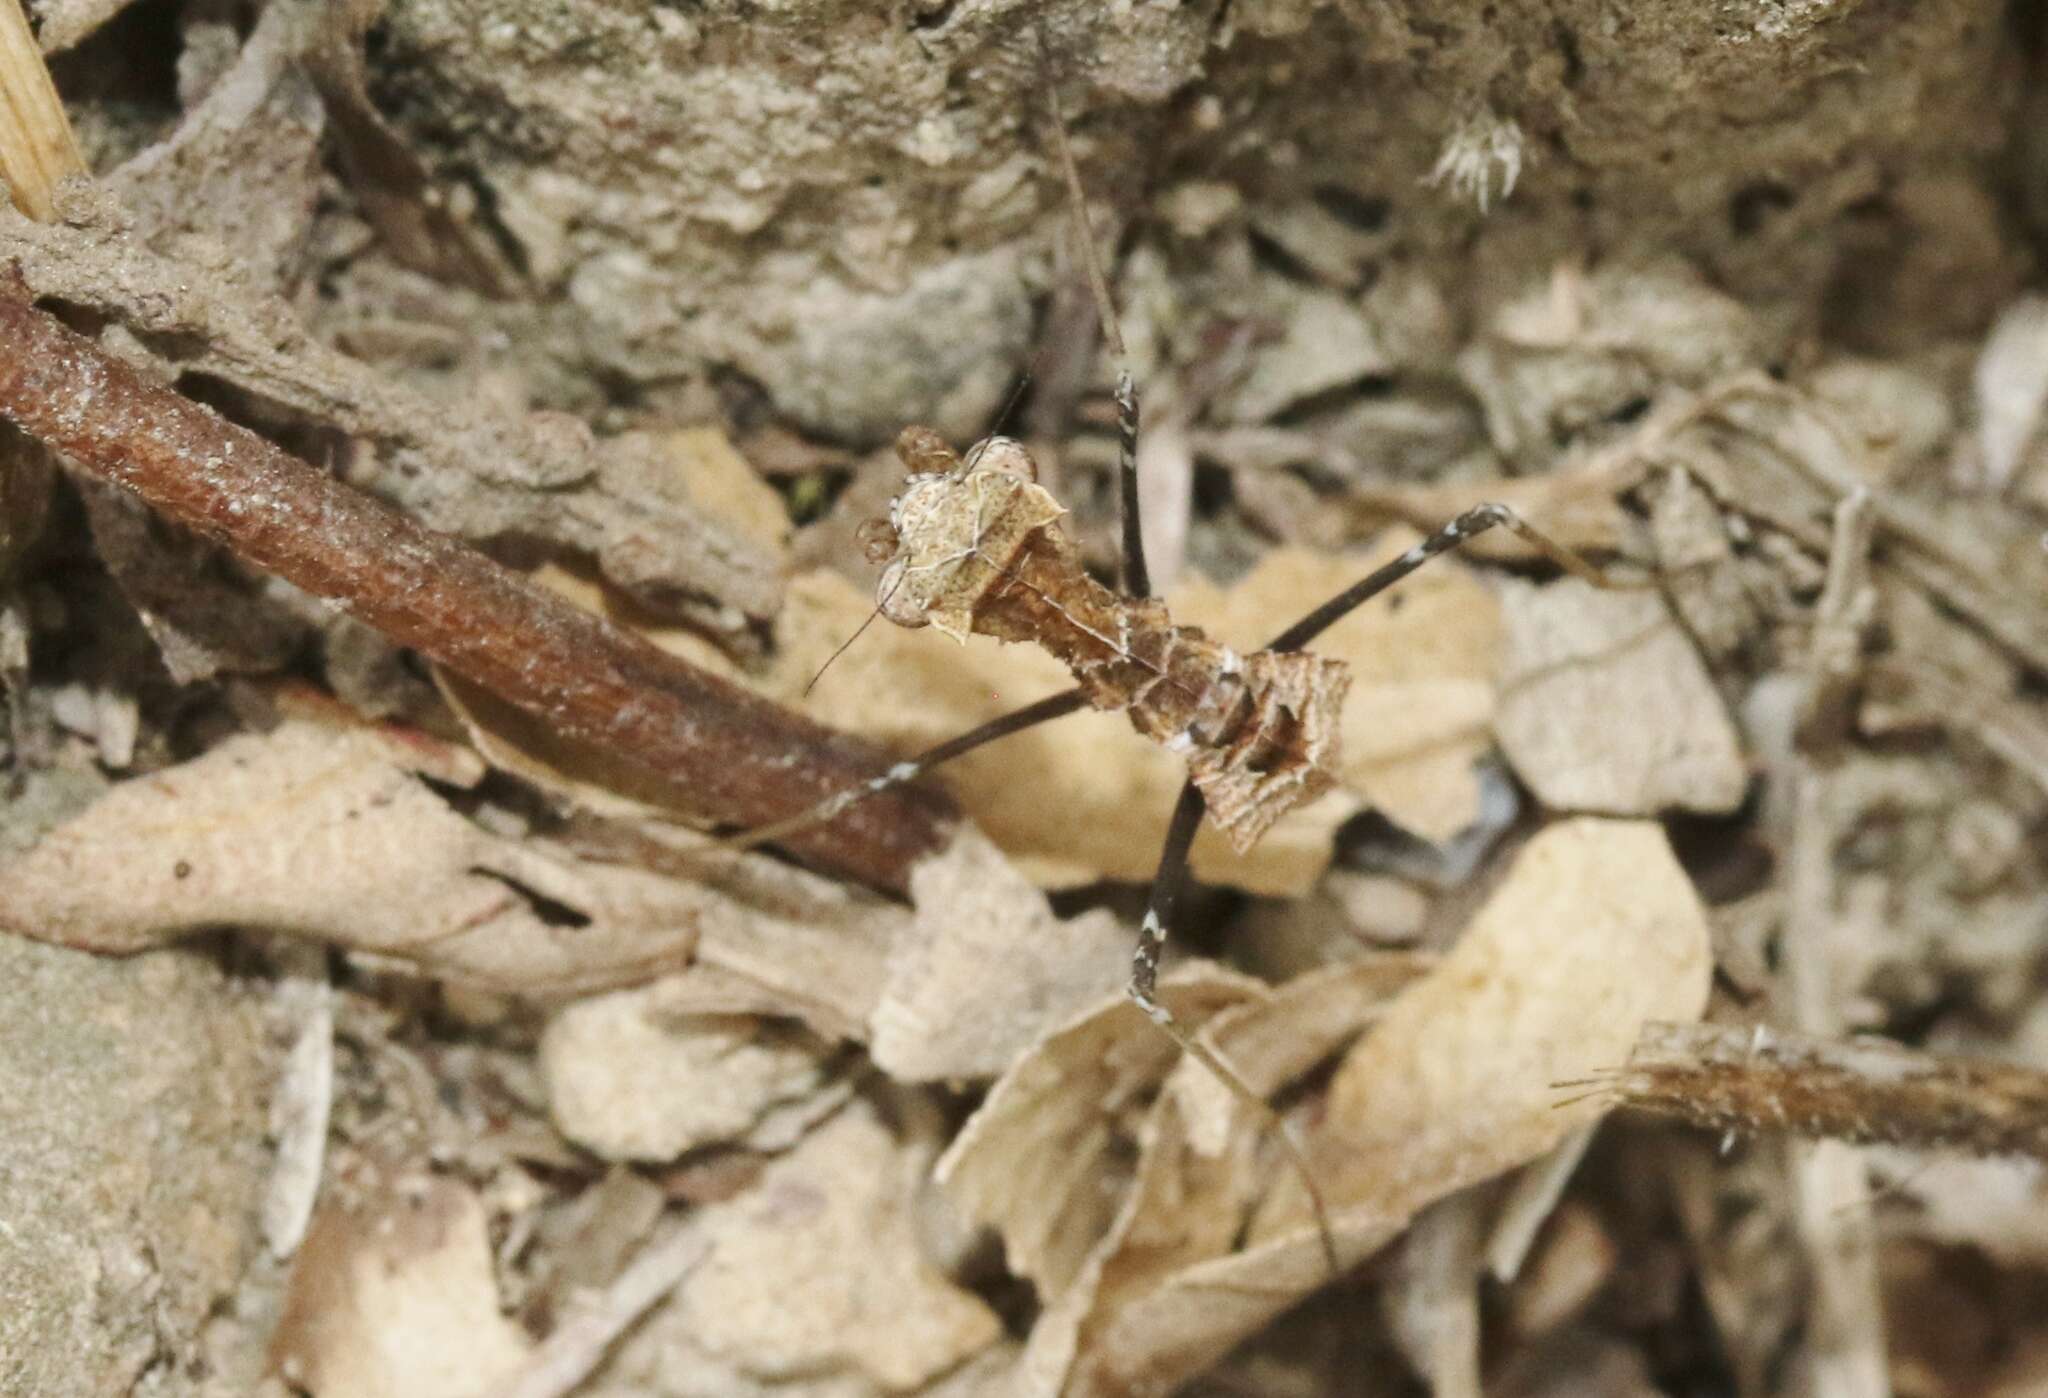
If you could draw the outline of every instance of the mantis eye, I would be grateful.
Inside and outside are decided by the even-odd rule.
[[[896,528],[887,518],[873,517],[864,521],[857,530],[856,537],[868,562],[878,565],[887,561],[898,551],[899,537]]]

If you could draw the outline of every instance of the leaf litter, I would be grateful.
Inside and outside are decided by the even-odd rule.
[[[1655,562],[1664,599],[1502,577],[1529,560],[1504,540],[1432,569],[1318,647],[1354,666],[1344,787],[1244,856],[1198,847],[1199,877],[1250,899],[1243,925],[1291,912],[1315,944],[1276,985],[1191,954],[1162,984],[1173,1010],[1277,1102],[1333,1200],[1352,1280],[1330,1286],[1296,1185],[1260,1123],[1119,999],[1130,917],[1114,885],[1145,880],[1180,772],[1111,716],[1081,716],[960,764],[947,780],[975,824],[908,875],[909,907],[768,857],[725,855],[673,819],[673,791],[550,735],[447,674],[438,698],[341,619],[80,482],[107,587],[37,578],[49,467],[9,441],[1,632],[16,760],[128,776],[35,843],[8,830],[0,921],[26,937],[135,953],[227,925],[286,935],[275,1012],[293,1018],[266,1229],[290,1259],[214,1316],[225,1393],[267,1343],[275,1373],[327,1393],[1112,1393],[1276,1373],[1285,1391],[1318,1391],[1305,1334],[1367,1337],[1391,1386],[1405,1363],[1443,1393],[1644,1391],[1644,1351],[1686,1327],[1654,1277],[1696,1276],[1738,1392],[1785,1371],[1849,1375],[1885,1322],[1901,1391],[2026,1393],[2048,1367],[2039,1321],[1984,1307],[1985,1361],[1957,1361],[1918,1300],[1973,1294],[1964,1261],[2035,1270],[2048,1252],[2036,1152],[2043,1017],[2031,966],[2048,740],[2038,715],[2041,458],[2038,306],[2021,296],[1976,338],[1916,359],[1842,353],[1669,257],[1586,266],[1482,234],[1469,306],[1340,200],[1268,206],[1211,180],[1203,260],[1227,295],[1180,287],[1150,229],[1134,252],[1159,379],[1185,389],[1173,482],[1185,494],[1220,466],[1246,519],[1315,546],[1251,552],[1212,519],[1167,521],[1191,566],[1174,611],[1244,645],[1469,504],[1505,498],[1574,547]],[[29,293],[100,321],[99,341],[438,524],[547,565],[538,574],[699,662],[791,704],[869,609],[869,586],[831,569],[834,519],[792,548],[781,504],[717,431],[691,385],[585,416],[532,408],[516,345],[429,395],[404,356],[465,339],[418,311],[423,286],[479,321],[511,315],[556,258],[545,198],[521,189],[489,233],[383,114],[357,42],[376,5],[306,29],[279,3],[246,39],[193,26],[187,116],[148,155],[44,225],[0,215],[0,240]],[[1064,683],[1035,653],[874,627],[802,703],[824,722],[908,753]],[[1756,1036],[1753,1026],[1816,927],[1832,1036]],[[52,674],[49,636],[114,630],[188,688],[175,707],[155,671]],[[1831,611],[1832,521],[1858,491],[1871,491],[1868,592]],[[1797,1192],[1826,1173],[1877,1220],[1882,1273],[1833,1257],[1850,1234]],[[391,722],[366,726],[269,680],[315,640],[331,687]],[[1807,650],[1852,616],[1827,732],[1807,721]],[[1598,1123],[1619,1098],[1732,1133],[1726,1162],[1703,1139]],[[343,270],[340,309],[309,335],[291,252]],[[46,43],[76,44],[118,5],[43,5]],[[1784,1125],[1886,1146],[1795,1157],[1771,1136]],[[1790,847],[1772,803],[1795,767],[1816,792]],[[1823,1277],[1854,1345],[1810,1324],[1799,1278]],[[1898,204],[1945,228],[1971,208],[1921,181]],[[1935,1165],[1913,1147],[1960,1140],[2020,1157]],[[1200,909],[1200,950],[1239,921],[1221,898]],[[1086,516],[1087,444],[1059,466]],[[824,472],[841,454],[801,440],[782,457]],[[498,236],[535,237],[528,269],[502,259]],[[1640,1198],[1670,1199],[1679,1227],[1644,1224]],[[322,137],[341,145],[344,182],[319,169]],[[1521,786],[1474,769],[1497,748]]]

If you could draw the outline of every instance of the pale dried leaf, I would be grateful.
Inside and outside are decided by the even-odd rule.
[[[1003,1237],[1009,1270],[1034,1282],[1043,1296],[1057,1296],[1071,1284],[1113,1216],[1116,1203],[1103,1178],[1111,1171],[1127,1116],[1164,1079],[1180,1052],[1130,1001],[1120,997],[1053,1032],[1005,1073],[938,1164],[935,1176],[963,1215],[994,1228]],[[1220,1009],[1263,993],[1256,982],[1204,965],[1175,972],[1162,983],[1159,997],[1180,1022],[1194,1028]]]
[[[1161,1093],[1172,1109],[1156,1111],[1146,1130],[1140,1178],[1117,1234],[1122,1257],[1112,1252],[1114,1285],[1127,1291],[1227,1249],[1243,1230],[1251,1210],[1277,1173],[1291,1169],[1270,1138],[1267,1117],[1254,1113],[1203,1064],[1184,1056],[1176,1064]],[[1205,1022],[1199,1034],[1255,1093],[1268,1098],[1355,1039],[1399,992],[1427,972],[1433,962],[1425,956],[1394,954],[1361,960],[1304,975],[1268,994],[1224,1009]]]
[[[505,988],[535,989],[604,983],[687,961],[701,924],[722,914],[724,902],[705,889],[643,870],[586,863],[539,840],[518,841],[492,835],[451,808],[420,777],[458,786],[475,782],[483,770],[475,755],[412,731],[333,727],[293,719],[269,734],[236,736],[195,761],[123,785],[0,870],[10,894],[0,920],[22,935],[101,951],[133,952],[223,923],[275,928],[406,963],[426,974]]]
[[[1019,1374],[1019,1393],[1057,1393],[1088,1324],[1122,1298],[1227,1250],[1280,1163],[1261,1117],[1255,1117],[1200,1064],[1177,1058],[1173,1045],[1124,1003],[1102,1010],[1048,1040],[1007,1074],[941,1164],[940,1179],[967,1213],[995,1223],[1004,1233],[1011,1268],[1033,1276],[1049,1306],[1033,1330]],[[1201,1032],[1256,1092],[1272,1092],[1341,1046],[1431,964],[1427,958],[1398,954],[1325,969],[1261,995],[1241,984],[1232,1002],[1207,1001],[1192,1013],[1185,1000],[1167,1002],[1184,1023],[1209,1014]],[[1139,1175],[1113,1213],[1103,1178],[1113,1137],[1148,1078],[1134,1071],[1111,1082],[1108,1066],[1149,1055],[1153,1076],[1172,1073],[1139,1129]],[[1169,989],[1229,989],[1213,968],[1192,967],[1167,981]]]
[[[1389,952],[1321,968],[1295,978],[1266,995],[1219,1012],[1200,1032],[1254,1092],[1270,1096],[1353,1040],[1396,995],[1434,968],[1436,958],[1427,954]],[[1250,1119],[1241,1102],[1202,1065],[1182,1061],[1168,1085],[1179,1110],[1188,1122],[1190,1147],[1220,1153],[1225,1133],[1234,1130],[1263,1130],[1264,1122]]]
[[[936,1272],[922,1254],[912,1215],[923,1147],[898,1143],[869,1103],[856,1102],[767,1168],[754,1190],[701,1211],[696,1230],[710,1250],[683,1288],[627,1339],[590,1388],[599,1397],[648,1392],[756,1393],[766,1384],[806,1392],[859,1394],[913,1390],[959,1365],[1000,1339],[1001,1323],[983,1303]]]
[[[391,1188],[358,1210],[330,1207],[320,1212],[298,1253],[271,1349],[272,1369],[299,1389],[329,1398],[482,1398],[519,1367],[532,1346],[520,1328],[501,1315],[483,1205],[468,1187],[450,1178],[423,1176]]]
[[[906,919],[903,911],[844,884],[772,864],[724,878],[720,896],[731,899],[735,915],[706,921],[689,969],[656,982],[657,1002],[666,1013],[743,1013],[794,1017],[827,1038],[857,1040],[866,1033],[881,989],[888,950]]]
[[[694,506],[736,536],[745,539],[776,561],[778,574],[786,563],[792,525],[784,499],[768,485],[721,430],[699,427],[659,434]]]
[[[1263,347],[1242,378],[1218,396],[1211,409],[1225,421],[1262,421],[1305,398],[1397,367],[1377,328],[1348,296],[1317,289],[1307,289],[1275,277],[1272,282],[1276,315],[1283,330],[1283,339]]]
[[[672,1017],[661,1014],[659,988],[641,988],[585,998],[555,1013],[542,1036],[538,1061],[547,1086],[550,1115],[563,1134],[606,1160],[667,1161],[701,1145],[738,1141],[763,1149],[786,1145],[801,1128],[843,1101],[852,1084],[833,1071],[828,1047],[803,1030],[745,1015]]]
[[[788,517],[779,500],[717,429],[627,434],[608,440],[602,450],[599,480],[606,495],[624,509],[621,518],[607,520],[591,537],[603,576],[637,598],[677,610],[705,629],[722,633],[743,632],[751,618],[772,617],[780,605],[787,558]],[[695,526],[678,528],[674,514]]]
[[[1704,1008],[1712,964],[1704,910],[1657,824],[1581,818],[1554,823],[1532,839],[1436,973],[1402,998],[1346,1062],[1332,1084],[1320,1149],[1336,1196],[1350,1202],[1431,1178],[1429,1168],[1412,1172],[1405,1162],[1452,1164],[1467,1178],[1483,1178],[1538,1155],[1603,1112],[1599,1102],[1563,1103],[1558,1086],[1626,1061],[1643,1023],[1697,1018]]]
[[[504,1391],[504,1398],[559,1398],[576,1390],[602,1360],[611,1345],[655,1304],[682,1283],[700,1265],[708,1246],[699,1232],[676,1224],[648,1242],[628,1267],[600,1291],[580,1293],[571,1298],[566,1315]]]
[[[870,1024],[870,1052],[876,1064],[898,1081],[930,1081],[993,1077],[1050,1029],[1120,988],[1127,976],[1134,937],[1113,914],[1099,908],[1067,921],[1054,916],[1043,895],[978,832],[965,827],[944,853],[919,863],[911,873],[911,897],[917,913],[891,948],[885,985]]]
[[[1537,1157],[1602,1114],[1601,1101],[1572,1099],[1558,1085],[1625,1061],[1640,1025],[1653,1019],[1695,1018],[1705,1005],[1711,967],[1706,916],[1657,825],[1580,819],[1554,825],[1529,842],[1503,884],[1438,968],[1398,998],[1350,1055],[1334,1080],[1310,1148],[1320,1184],[1336,1210],[1335,1239],[1347,1263],[1366,1259],[1436,1200]],[[1037,1391],[1092,1395],[1171,1385],[1200,1371],[1328,1277],[1298,1184],[1282,1171],[1246,1251],[1211,1257],[1163,1277],[1139,1270],[1133,1283],[1049,1310]],[[1097,1276],[1130,1266],[1096,1257],[1088,1267]]]
[[[714,850],[707,840],[673,823],[668,814],[678,798],[674,790],[635,766],[585,745],[571,743],[528,714],[439,669],[435,681],[487,761],[604,819],[580,822],[575,844],[596,858],[660,870],[701,889],[737,915],[706,920],[689,970],[661,981],[658,1006],[665,1015],[754,1013],[795,1016],[829,1039],[862,1038],[882,987],[885,957],[909,919],[899,907],[837,880],[825,879],[775,860]],[[656,629],[646,633],[657,643],[732,676],[731,663],[690,632]],[[539,579],[583,606],[601,606],[599,590],[559,569],[544,569]]]
[[[1433,530],[1482,503],[1506,503],[1562,545],[1584,553],[1600,554],[1618,549],[1631,535],[1631,521],[1616,499],[1641,475],[1641,464],[1632,458],[1603,454],[1585,462],[1533,477],[1510,477],[1451,484],[1360,490],[1349,494],[1344,504],[1354,530],[1375,532],[1392,520],[1420,530]],[[1504,530],[1475,536],[1461,551],[1477,557],[1525,561],[1533,556],[1530,546]]]
[[[1504,454],[1530,466],[1557,452],[1560,444],[1581,440],[1588,424],[1615,416],[1628,405],[1679,385],[1697,387],[1767,361],[1775,349],[1774,331],[1741,302],[1709,284],[1695,266],[1673,257],[1631,266],[1618,260],[1591,271],[1561,262],[1549,280],[1496,307],[1485,335],[1473,341],[1457,356],[1461,377],[1483,404],[1490,438]]]
[[[1719,814],[1734,810],[1746,792],[1748,775],[1732,720],[1699,655],[1659,598],[1649,592],[1603,592],[1574,577],[1543,586],[1509,582],[1503,589],[1507,642],[1501,658],[1501,708],[1496,724],[1503,752],[1518,774],[1549,809],[1649,816],[1670,809]]]

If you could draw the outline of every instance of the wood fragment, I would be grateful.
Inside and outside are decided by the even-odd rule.
[[[1709,1130],[1791,1134],[1853,1142],[2048,1159],[2048,1073],[2015,1065],[1924,1053],[1876,1038],[1832,1041],[1730,1025],[1647,1025],[1630,1060],[1603,1086],[1625,1107],[1681,1120]]]
[[[659,778],[682,807],[712,820],[755,825],[881,775],[884,765],[872,752],[547,594],[484,555],[338,483],[266,440],[139,374],[22,299],[17,285],[0,289],[0,336],[11,348],[0,360],[0,414],[86,469],[136,492],[160,512],[303,588],[543,720],[566,737],[617,754]],[[841,820],[792,840],[799,854],[882,887],[902,889],[911,863],[941,846],[951,806],[929,793],[900,789],[863,804]]]

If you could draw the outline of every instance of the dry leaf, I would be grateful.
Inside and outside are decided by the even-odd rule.
[[[483,1398],[520,1365],[531,1347],[525,1333],[501,1315],[484,1208],[473,1191],[449,1177],[423,1176],[396,1186],[359,1211],[330,1206],[320,1212],[297,1255],[271,1349],[271,1368],[299,1390],[330,1398]]]
[[[1539,1156],[1602,1113],[1598,1100],[1571,1101],[1557,1085],[1624,1061],[1643,1022],[1697,1017],[1706,1002],[1711,963],[1705,914],[1657,825],[1580,819],[1560,823],[1535,836],[1448,958],[1394,1002],[1338,1070],[1310,1147],[1319,1182],[1336,1212],[1335,1239],[1347,1263],[1368,1258],[1432,1202]],[[1329,1277],[1297,1182],[1276,1168],[1273,1189],[1244,1252],[1222,1252],[1161,1275],[1114,1233],[1080,1271],[1116,1285],[1076,1286],[1039,1320],[1027,1359],[1030,1392],[1088,1395],[1168,1388],[1205,1368]],[[1178,1132],[1161,1129],[1139,1165],[1142,1179]]]
[[[1291,280],[1274,275],[1270,282],[1275,315],[1283,337],[1252,359],[1244,375],[1218,396],[1213,406],[1220,419],[1233,422],[1255,422],[1269,419],[1299,400],[1372,376],[1391,373],[1398,365],[1374,322],[1361,314],[1350,296],[1300,286]]]
[[[791,526],[789,511],[782,497],[762,479],[745,457],[720,430],[700,427],[660,434],[682,476],[692,504],[718,523],[786,566]]]
[[[1519,297],[1496,304],[1485,332],[1458,353],[1459,374],[1483,405],[1489,435],[1497,449],[1526,468],[1541,463],[1564,444],[1582,439],[1585,429],[1675,384],[1696,387],[1765,362],[1777,351],[1776,332],[1739,301],[1713,286],[1690,264],[1673,256],[1635,265],[1615,260],[1589,272],[1569,263],[1559,263],[1548,283],[1529,286]]]
[[[280,944],[281,952],[273,958],[281,972],[272,1013],[291,1025],[291,1037],[269,1102],[269,1134],[275,1145],[275,1160],[259,1211],[264,1239],[274,1257],[288,1257],[296,1250],[311,1223],[324,1174],[334,1089],[334,1000],[324,949],[304,944]]]
[[[763,1150],[784,1147],[809,1124],[843,1101],[852,1084],[832,1070],[829,1047],[802,1030],[744,1015],[701,1015],[676,1019],[659,1013],[659,989],[636,989],[585,998],[555,1013],[542,1036],[538,1061],[547,1085],[550,1116],[565,1135],[606,1160],[667,1161],[701,1145],[738,1141]]]
[[[655,818],[630,794],[648,787],[582,753],[554,752],[537,726],[461,690],[461,709],[491,763],[632,821],[574,824],[571,843],[493,835],[442,801],[415,773],[447,786],[473,786],[485,769],[475,754],[411,730],[289,722],[271,734],[237,738],[196,761],[124,787],[0,871],[15,896],[0,911],[0,925],[33,937],[105,951],[132,951],[218,924],[260,925],[316,936],[358,953],[399,959],[423,973],[482,988],[548,992],[611,988],[689,967],[659,984],[662,1014],[763,1013],[799,1017],[827,1039],[863,1038],[883,982],[883,961],[908,913],[875,895],[765,857],[714,850],[705,838]],[[162,854],[138,861],[137,847]]]
[[[875,1064],[897,1081],[933,1081],[995,1076],[1055,1024],[1116,991],[1128,978],[1134,935],[1109,911],[1096,909],[1068,921],[1054,916],[1044,896],[977,831],[965,827],[947,850],[913,868],[910,892],[917,913],[891,948],[883,993],[871,1021],[870,1052]]]
[[[1501,659],[1501,710],[1496,723],[1503,754],[1544,805],[1554,810],[1646,816],[1673,809],[1716,814],[1731,812],[1745,796],[1748,774],[1731,717],[1693,645],[1657,596],[1647,592],[1602,592],[1574,577],[1541,586],[1512,582],[1503,587],[1506,643]]]
[[[1286,1165],[1271,1141],[1264,1116],[1254,1116],[1199,1063],[1171,1058],[1173,1074],[1140,1126],[1137,1175],[1106,1228],[1071,1238],[1063,1290],[1055,1273],[1040,1284],[1048,1306],[1033,1329],[1019,1369],[1019,1394],[1061,1393],[1078,1352],[1092,1341],[1091,1329],[1128,1299],[1140,1296],[1181,1270],[1229,1254],[1260,1194]],[[1267,994],[1241,999],[1210,1017],[1200,1031],[1255,1091],[1269,1094],[1350,1038],[1430,964],[1425,957],[1387,956],[1311,973]],[[997,1163],[977,1162],[975,1174],[995,1180],[1003,1152],[1018,1137],[1040,1129],[1051,1139],[1077,1109],[1071,1101],[1045,1099],[1043,1124],[1012,1123],[1004,1130],[988,1129],[974,1147]],[[979,1217],[992,1206],[1029,1221],[1038,1201],[1020,1190],[1014,1198],[986,1186],[980,1199],[954,1196]],[[1300,1295],[1326,1276],[1320,1253],[1305,1262]],[[990,1096],[992,1105],[1005,1087],[1038,1071],[1027,1057]],[[1099,1170],[1067,1187],[1108,1192]],[[978,1116],[960,1138],[963,1145],[983,1122]],[[1110,1206],[1097,1197],[1093,1207],[1106,1214]],[[1071,1048],[1053,1039],[1043,1050]],[[1189,968],[1213,979],[1214,970]],[[1164,1045],[1156,1030],[1146,1036]]]
[[[999,1340],[1002,1326],[982,1301],[938,1275],[923,1255],[911,1215],[924,1147],[899,1143],[866,1102],[855,1102],[765,1170],[757,1186],[736,1198],[701,1210],[697,1232],[710,1249],[681,1290],[631,1335],[590,1387],[598,1398],[653,1392],[752,1393],[767,1385],[793,1392],[856,1395],[902,1392],[927,1384]]]
[[[1602,1113],[1600,1104],[1563,1105],[1558,1085],[1626,1061],[1643,1023],[1697,1018],[1704,1008],[1711,969],[1708,923],[1698,898],[1657,824],[1581,818],[1554,823],[1530,841],[1437,972],[1403,998],[1347,1061],[1332,1084],[1320,1148],[1333,1195],[1348,1202],[1384,1194],[1391,1186],[1429,1181],[1431,1169],[1412,1170],[1406,1162],[1471,1163],[1484,1176],[1533,1158]]]
[[[863,1039],[881,993],[889,950],[906,932],[909,910],[855,886],[769,858],[710,848],[705,838],[659,821],[598,823],[577,821],[573,844],[588,858],[658,870],[691,888],[719,915],[702,918],[693,962],[683,972],[664,976],[650,986],[649,1010],[671,1018],[694,1014],[764,1014],[798,1018],[827,1040]]]
[[[672,609],[716,633],[744,632],[752,620],[774,616],[781,603],[789,527],[780,499],[747,466],[720,431],[702,430],[623,434],[603,444],[599,479],[604,493],[626,511],[591,534],[590,543],[605,578],[636,598]],[[679,530],[670,516],[676,510],[697,527]]]
[[[1001,1232],[1011,1270],[1031,1278],[1048,1304],[1020,1365],[1019,1392],[1056,1393],[1102,1294],[1122,1295],[1182,1266],[1228,1249],[1279,1163],[1261,1117],[1254,1117],[1199,1064],[1182,1060],[1170,1041],[1120,998],[1047,1037],[1006,1073],[942,1161],[937,1176],[963,1212]],[[1325,969],[1272,992],[1202,964],[1168,976],[1162,992],[1178,1021],[1197,1028],[1256,1091],[1268,1092],[1293,1079],[1357,1033],[1397,991],[1426,970],[1428,959],[1397,954]],[[1143,1118],[1139,1175],[1119,1208],[1112,1198],[1119,1144],[1148,1089],[1172,1075]]]
[[[686,961],[702,924],[721,915],[722,899],[700,887],[643,870],[590,864],[537,840],[513,840],[491,834],[453,809],[419,777],[458,786],[474,783],[484,770],[473,754],[409,730],[334,727],[293,719],[269,734],[236,736],[195,761],[123,785],[0,870],[9,894],[0,922],[20,934],[99,951],[133,952],[224,923],[276,928],[407,963],[424,973],[489,986],[530,990],[606,983]]]
[[[1557,542],[1583,553],[1602,554],[1617,550],[1632,534],[1631,519],[1616,499],[1643,473],[1639,460],[1604,453],[1585,462],[1536,476],[1497,478],[1464,483],[1350,491],[1344,503],[1350,527],[1359,534],[1376,533],[1392,520],[1419,530],[1432,531],[1482,503],[1506,503]],[[1523,561],[1534,557],[1530,546],[1504,530],[1476,536],[1461,550],[1477,557]]]
[[[1053,1032],[1005,1073],[941,1160],[934,1175],[963,1214],[1000,1232],[1010,1271],[1033,1281],[1043,1296],[1057,1296],[1070,1285],[1114,1216],[1115,1202],[1104,1181],[1113,1173],[1126,1117],[1169,1072],[1180,1052],[1130,1001],[1120,997]],[[1209,965],[1178,970],[1163,980],[1159,997],[1181,1023],[1193,1029],[1222,1008],[1265,993],[1260,984]]]
[[[2008,304],[1992,327],[1980,351],[1973,376],[1976,416],[1974,445],[1982,483],[1994,493],[2004,492],[2012,481],[2031,438],[2035,436],[2048,403],[2048,311],[2048,301],[2029,293]]]

